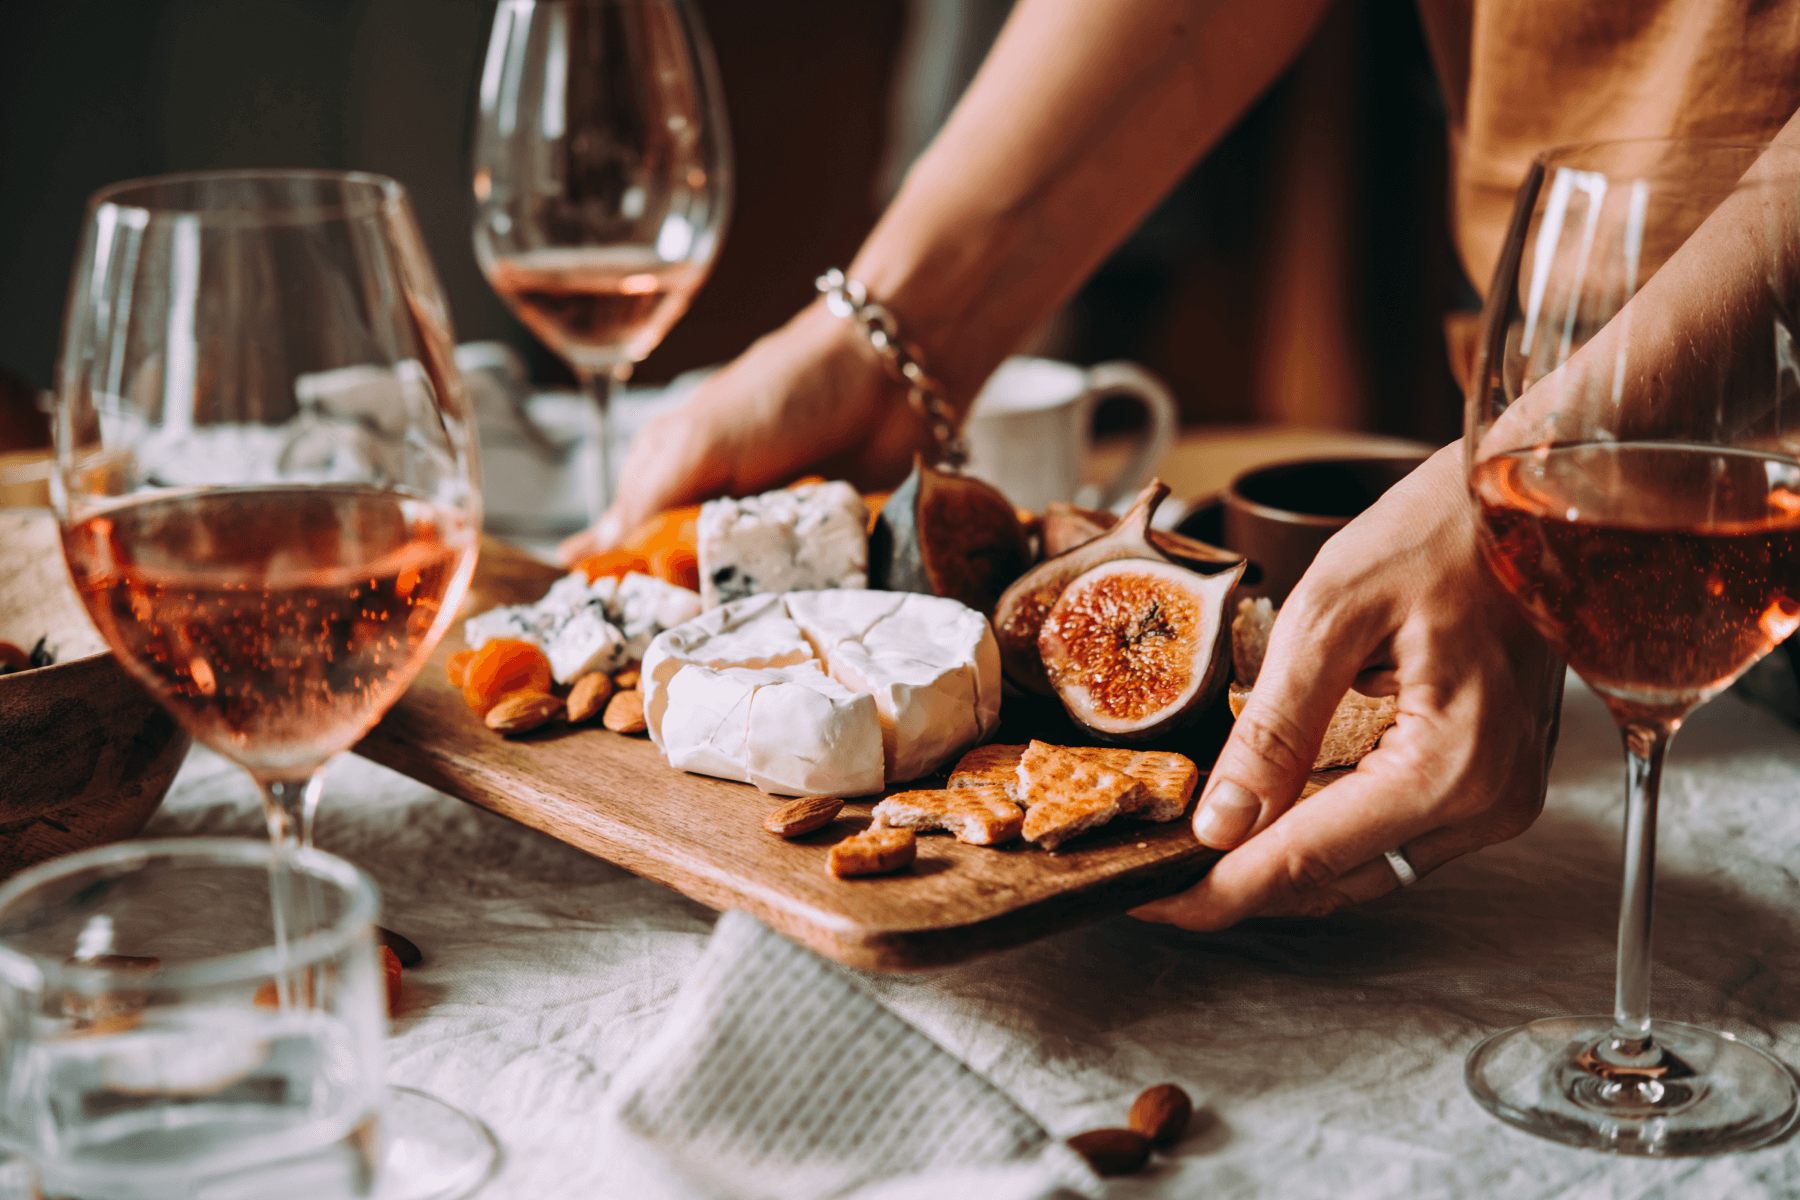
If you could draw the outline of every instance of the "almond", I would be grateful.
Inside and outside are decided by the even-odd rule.
[[[815,831],[832,821],[843,808],[843,800],[828,795],[796,799],[775,809],[764,820],[763,827],[770,832],[789,839]]]
[[[634,690],[617,692],[607,704],[602,719],[605,728],[621,734],[640,734],[646,732],[647,726],[644,715],[642,694]]]
[[[1129,1127],[1144,1136],[1154,1147],[1167,1147],[1180,1139],[1192,1115],[1192,1102],[1183,1089],[1176,1085],[1166,1083],[1149,1088],[1139,1095],[1131,1107],[1128,1121]]]
[[[581,677],[575,682],[566,702],[567,719],[572,725],[585,722],[600,714],[614,692],[614,681],[604,673],[592,672]]]
[[[612,681],[619,690],[637,690],[641,681],[641,674],[639,664],[633,663],[615,674]]]
[[[563,701],[545,693],[519,692],[503,698],[488,711],[484,719],[487,727],[505,735],[521,733],[540,727],[563,709]]]
[[[1104,1176],[1128,1174],[1141,1168],[1149,1158],[1150,1142],[1144,1135],[1132,1129],[1114,1128],[1103,1128],[1084,1132],[1067,1139],[1067,1144],[1086,1159],[1097,1174]]]

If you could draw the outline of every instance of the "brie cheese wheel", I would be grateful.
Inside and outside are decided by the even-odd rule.
[[[928,774],[996,730],[1000,707],[1000,666],[997,646],[986,618],[953,600],[911,593],[835,589],[750,597],[713,610],[656,638],[643,659],[642,683],[649,733],[672,766],[751,783],[776,794],[872,795],[888,784]]]
[[[861,590],[867,583],[867,511],[856,491],[845,481],[808,484],[740,499],[719,499],[704,503],[697,521],[697,553],[702,602],[706,608],[754,594],[779,594],[797,590],[842,587]]]

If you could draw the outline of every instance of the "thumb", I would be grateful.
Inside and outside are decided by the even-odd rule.
[[[1333,645],[1333,639],[1309,632],[1302,635],[1303,614],[1284,609],[1273,631],[1265,660],[1250,696],[1210,774],[1193,818],[1194,835],[1204,844],[1219,849],[1231,850],[1285,812],[1301,794],[1336,706],[1361,666],[1360,655],[1330,654],[1322,659],[1315,647]]]

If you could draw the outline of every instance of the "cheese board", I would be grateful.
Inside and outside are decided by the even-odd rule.
[[[504,738],[485,727],[446,678],[445,662],[464,646],[458,624],[402,699],[356,748],[360,754],[485,809],[492,810],[718,909],[743,909],[819,953],[852,967],[886,970],[924,969],[1004,948],[1180,890],[1197,881],[1220,855],[1196,842],[1186,819],[1164,824],[1116,821],[1052,855],[1021,844],[998,848],[970,845],[942,835],[920,838],[912,869],[898,874],[850,880],[834,878],[824,868],[830,846],[869,825],[877,795],[849,801],[834,821],[806,836],[786,841],[763,830],[762,820],[785,800],[747,785],[673,770],[648,739],[558,723],[519,737]],[[563,573],[497,541],[486,540],[464,615],[540,597]],[[998,740],[1040,738],[1081,745],[1081,737],[1058,714],[1008,698]],[[1203,723],[1181,748],[1205,769],[1221,744],[1228,717]],[[1310,789],[1340,772],[1320,772]],[[907,783],[888,789],[897,792],[931,783]]]

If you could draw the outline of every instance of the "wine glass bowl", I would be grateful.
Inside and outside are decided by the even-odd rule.
[[[1800,626],[1800,414],[1800,355],[1794,354],[1794,300],[1800,297],[1800,151],[1762,143],[1650,139],[1560,148],[1539,155],[1522,187],[1484,311],[1483,336],[1466,406],[1464,454],[1483,556],[1534,625],[1606,703],[1622,733],[1628,768],[1617,986],[1613,1016],[1547,1019],[1496,1034],[1470,1052],[1465,1075],[1474,1098],[1503,1120],[1552,1140],[1640,1155],[1707,1153],[1762,1144],[1792,1124],[1800,1098],[1788,1068],[1730,1035],[1650,1017],[1650,952],[1657,796],[1664,751],[1684,719]]]
[[[716,67],[696,9],[684,0],[503,0],[496,14],[481,80],[473,155],[474,246],[490,285],[530,331],[567,362],[594,399],[588,500],[593,517],[611,500],[605,416],[611,388],[662,341],[706,279],[725,231],[732,194],[730,147]]]
[[[96,193],[73,279],[58,384],[54,494],[71,574],[95,624],[121,662],[200,740],[249,769],[270,797],[270,818],[304,841],[305,793],[327,760],[366,732],[407,686],[451,621],[473,570],[480,506],[475,450],[446,308],[401,185],[382,177],[324,172],[223,172],[129,182]]]

